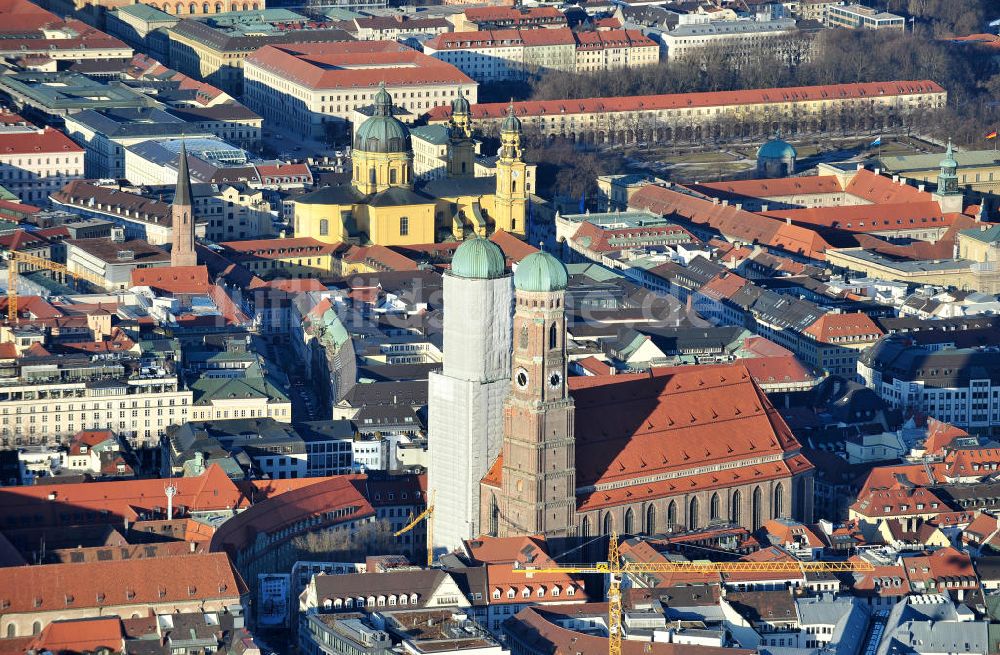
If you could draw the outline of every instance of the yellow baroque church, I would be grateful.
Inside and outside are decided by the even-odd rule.
[[[495,177],[476,177],[469,102],[461,93],[452,103],[452,118],[449,126],[449,154],[446,177],[415,187],[413,177],[413,152],[408,128],[393,116],[391,95],[383,87],[374,97],[374,113],[356,129],[353,142],[353,174],[352,183],[325,187],[296,199],[294,206],[294,229],[296,237],[310,237],[325,243],[344,242],[390,246],[432,243],[452,239],[461,240],[474,235],[486,237],[498,229],[525,238],[529,192],[525,183],[527,170],[521,147],[521,122],[511,111],[503,123]]]

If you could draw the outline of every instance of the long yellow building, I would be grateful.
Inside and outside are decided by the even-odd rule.
[[[309,237],[324,243],[376,244],[385,246],[423,244],[478,235],[485,237],[499,229],[523,237],[526,233],[526,218],[529,189],[521,147],[521,123],[512,113],[503,123],[495,177],[474,177],[475,144],[472,139],[468,100],[461,93],[452,103],[452,118],[449,124],[449,155],[447,177],[414,188],[412,144],[409,129],[392,115],[392,97],[383,87],[374,97],[374,114],[356,129],[352,156],[354,169],[351,184],[326,187],[297,199],[294,210],[296,237]]]

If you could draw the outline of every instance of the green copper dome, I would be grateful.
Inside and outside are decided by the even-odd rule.
[[[516,117],[513,101],[511,101],[508,110],[508,115],[502,123],[501,128],[501,132],[520,132],[522,125],[520,119]]]
[[[529,292],[548,292],[566,289],[568,282],[568,274],[564,264],[552,255],[544,251],[539,251],[524,258],[516,267],[514,277],[514,285],[517,290]]]
[[[954,157],[952,144],[950,140],[949,140],[946,152],[945,157],[940,163],[940,168],[948,168],[957,169],[958,164]]]
[[[471,106],[462,89],[458,88],[458,96],[451,102],[452,114],[470,114]]]
[[[353,144],[354,149],[366,152],[389,153],[405,153],[411,149],[411,138],[408,128],[392,115],[392,98],[383,85],[373,99],[374,113],[356,129]]]
[[[757,153],[757,158],[774,159],[796,158],[797,154],[795,148],[785,141],[779,138],[775,138],[761,146]]]
[[[476,237],[465,241],[457,248],[453,257],[450,272],[454,276],[469,279],[493,279],[501,277],[505,274],[505,256],[499,247],[487,239],[480,237]]]

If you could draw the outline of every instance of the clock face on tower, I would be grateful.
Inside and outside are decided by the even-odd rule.
[[[519,388],[524,389],[528,387],[529,381],[529,377],[527,372],[524,368],[519,368],[515,374],[515,382]]]
[[[553,388],[558,388],[562,381],[562,375],[558,372],[553,372],[549,377],[549,385]]]

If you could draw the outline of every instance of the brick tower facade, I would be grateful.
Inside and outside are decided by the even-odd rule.
[[[502,484],[499,495],[489,501],[491,532],[500,536],[543,534],[549,537],[567,537],[576,535],[574,404],[568,392],[566,377],[565,317],[564,302],[565,292],[564,267],[549,254],[541,252],[524,259],[515,275],[515,311],[514,316],[511,390],[504,408],[504,438],[502,450]],[[557,273],[556,285],[543,276],[539,285],[521,268],[536,269],[544,273],[549,266]],[[545,261],[528,261],[534,257]]]
[[[171,208],[172,228],[171,267],[197,266],[197,255],[195,249],[193,203],[189,170],[185,145],[182,143],[179,156],[178,171],[178,180]]]

